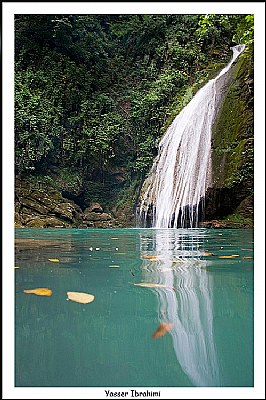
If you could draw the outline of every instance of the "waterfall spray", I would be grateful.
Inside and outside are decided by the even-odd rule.
[[[222,92],[228,81],[228,71],[235,60],[244,49],[246,45],[238,45],[231,48],[233,52],[232,58],[228,64],[219,74],[216,78],[210,80],[205,86],[201,88],[187,105],[177,116],[167,130],[159,144],[159,151],[152,167],[150,175],[144,184],[147,188],[144,194],[139,208],[138,219],[142,225],[146,226],[149,213],[151,213],[152,226],[157,228],[182,227],[198,227],[200,207],[204,199],[207,188],[211,186],[211,145],[212,129],[222,97]]]

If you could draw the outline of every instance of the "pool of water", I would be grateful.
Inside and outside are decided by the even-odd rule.
[[[209,386],[252,387],[253,383],[253,230],[185,229],[16,229],[15,282],[15,386],[20,387],[133,387],[190,387]],[[67,291],[85,292],[95,295],[93,303],[83,304],[67,300]],[[42,287],[52,289],[52,296],[40,296],[23,291]],[[172,328],[159,338],[152,338],[153,334],[162,322]]]

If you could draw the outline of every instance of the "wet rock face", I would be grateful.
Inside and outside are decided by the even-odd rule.
[[[253,56],[252,47],[241,55],[235,66],[232,76],[232,80],[227,92],[223,103],[220,109],[213,129],[212,146],[212,187],[207,190],[205,201],[205,219],[208,221],[214,219],[223,218],[230,214],[237,213],[246,217],[253,218],[253,184],[253,140],[254,142],[253,125],[254,121],[253,114]]]
[[[219,220],[210,220],[212,221],[208,221],[200,222],[199,227],[202,228],[208,228],[223,229],[228,227],[227,224]]]
[[[108,227],[111,226],[110,221],[113,219],[111,215],[107,213],[103,212],[103,207],[98,203],[93,203],[88,207],[86,208],[83,214],[83,219],[84,223],[89,222],[90,227],[92,225],[95,227],[100,227],[104,226],[104,222],[109,222],[105,225]],[[95,223],[97,224],[96,225],[94,224],[91,223]],[[97,223],[102,222],[98,224]],[[101,226],[96,226],[99,225]]]
[[[205,220],[220,219],[233,212],[237,207],[240,202],[245,198],[244,192],[241,197],[236,195],[237,193],[228,188],[218,188],[216,189],[209,189],[206,196],[205,203]],[[240,195],[240,193],[237,194]]]
[[[71,201],[64,199],[60,193],[54,189],[46,187],[45,189],[39,189],[35,186],[33,186],[26,181],[21,179],[16,179],[15,215],[15,223],[17,227],[34,227],[38,228],[47,227],[56,227],[65,228],[79,225],[82,221],[82,212],[79,206],[78,206]]]
[[[83,211],[74,201],[64,198],[61,193],[48,185],[44,187],[40,188],[35,184],[29,183],[28,179],[16,177],[15,200],[15,227],[20,228],[26,227],[31,228],[100,228],[122,227],[125,226],[125,221],[118,216],[115,217],[109,213],[105,212],[103,206],[97,202],[92,203]]]
[[[245,217],[254,218],[254,199],[252,195],[245,197],[241,202],[237,208],[237,210],[239,213],[239,214],[244,216]]]
[[[87,214],[92,212],[97,213],[103,213],[103,207],[98,203],[92,203],[90,206],[85,209],[84,214]]]

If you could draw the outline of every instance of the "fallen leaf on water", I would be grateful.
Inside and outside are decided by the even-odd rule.
[[[51,258],[47,259],[52,262],[60,262],[60,260],[58,259],[49,259]]]
[[[33,289],[29,289],[22,291],[25,293],[33,294],[41,296],[51,296],[52,294],[52,290],[47,288],[37,288]]]
[[[219,258],[228,259],[239,257],[239,255],[226,255],[222,256],[219,256]]]
[[[162,284],[158,284],[146,282],[145,284],[145,282],[141,283],[135,283],[129,282],[129,283],[134,285],[135,286],[145,287],[152,288],[156,288],[160,287],[164,288],[173,289],[173,288]]]
[[[254,258],[249,256],[246,256],[242,257],[242,259],[252,259]]]
[[[159,258],[156,256],[149,255],[145,255],[141,258],[150,259],[158,260],[157,259]]]
[[[71,301],[78,302],[84,304],[90,303],[90,302],[94,301],[94,295],[86,293],[78,292],[67,292],[68,300],[73,300]]]
[[[16,269],[17,269],[21,268],[18,266],[13,267]]]
[[[214,253],[208,252],[204,252],[206,253],[202,253],[202,256],[214,256]]]
[[[162,322],[164,323],[160,323],[158,327],[152,335],[152,338],[155,339],[156,339],[163,336],[167,333],[172,329],[174,325],[172,323],[166,322]]]
[[[118,238],[117,237],[113,237],[110,239],[114,240],[118,240]]]
[[[109,268],[120,268],[120,266],[118,265],[109,265]]]

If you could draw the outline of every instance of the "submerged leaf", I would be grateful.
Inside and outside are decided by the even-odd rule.
[[[49,261],[54,262],[60,262],[60,260],[58,259],[48,259]]]
[[[160,323],[158,327],[152,335],[152,338],[155,339],[156,339],[163,336],[170,331],[173,327],[174,326],[173,323],[165,322],[161,323]]]
[[[25,293],[33,294],[41,296],[51,296],[52,294],[52,290],[47,288],[37,288],[33,289],[29,289],[22,291]]]
[[[94,295],[86,293],[78,292],[67,292],[68,300],[73,300],[71,301],[78,302],[84,304],[90,303],[90,302],[94,301]]]

